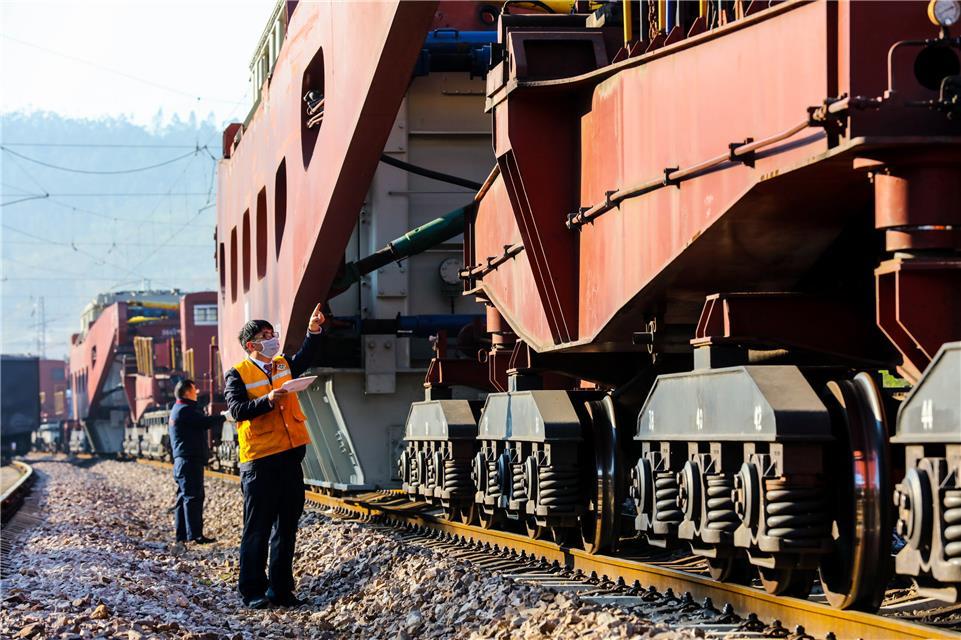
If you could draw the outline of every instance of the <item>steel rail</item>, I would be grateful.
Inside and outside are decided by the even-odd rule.
[[[425,513],[426,504],[411,502],[401,491],[380,491],[347,496],[336,496],[305,490],[305,497],[312,502],[365,517],[388,520],[414,528],[425,528],[498,549],[508,549],[550,562],[564,568],[631,584],[638,582],[643,588],[652,587],[660,591],[671,588],[677,593],[689,592],[698,601],[708,596],[716,604],[730,603],[738,613],[744,616],[753,613],[763,620],[779,620],[786,629],[803,626],[807,634],[824,637],[830,634],[837,638],[961,638],[961,634],[888,616],[836,609],[824,604],[789,597],[775,596],[752,587],[714,581],[708,577],[629,558],[590,554],[542,540],[534,540],[520,534],[453,522]],[[205,469],[206,475],[237,483],[239,476]],[[166,469],[173,467],[170,463],[145,460],[137,460],[142,463]]]
[[[15,514],[19,507],[30,486],[36,478],[32,467],[25,463],[18,461],[14,461],[10,464],[19,468],[21,472],[20,478],[5,491],[0,496],[0,509],[2,509],[2,521],[5,523]]]

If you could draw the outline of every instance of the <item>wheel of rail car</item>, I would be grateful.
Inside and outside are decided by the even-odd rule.
[[[765,591],[773,595],[779,595],[790,596],[805,599],[809,598],[811,587],[815,577],[815,571],[792,568],[779,568],[773,569],[758,567],[757,569],[760,580]]]
[[[553,541],[560,546],[566,546],[564,547],[575,545],[580,541],[580,529],[573,527],[566,527],[559,526],[555,527],[551,527],[550,533]]]
[[[617,538],[621,466],[613,403],[608,396],[601,400],[586,403],[588,423],[585,427],[585,440],[592,445],[587,447],[583,467],[585,472],[584,485],[584,496],[587,501],[586,513],[581,518],[581,536],[584,549],[589,553],[598,553],[613,546]]]
[[[488,469],[487,460],[483,452],[478,452],[473,459],[471,469],[471,479],[475,488],[480,491],[486,491],[488,484]]]
[[[860,373],[852,380],[830,381],[827,386],[827,401],[831,410],[835,443],[828,451],[827,467],[835,472],[832,537],[833,551],[822,559],[820,573],[822,588],[829,603],[836,608],[874,611],[880,606],[890,575],[890,550],[892,528],[888,474],[887,433],[880,394],[873,380],[866,373]]]
[[[398,462],[398,464],[401,480],[405,484],[410,484],[411,480],[411,458],[408,450],[406,448],[402,453]]]
[[[459,521],[460,509],[459,505],[455,502],[451,502],[446,506],[442,506],[445,519],[451,522]]]
[[[753,568],[748,559],[740,555],[736,555],[724,558],[706,558],[708,565],[709,574],[714,580],[736,584],[746,585],[750,585],[753,579]]]
[[[502,512],[497,509],[494,510],[493,513],[488,515],[483,509],[477,507],[477,520],[482,529],[488,530],[497,527],[504,519]]]
[[[528,537],[534,540],[539,540],[551,538],[552,533],[549,527],[537,525],[536,520],[533,516],[528,515],[524,518],[525,530]]]
[[[472,501],[469,505],[461,504],[458,514],[458,519],[462,524],[471,525],[476,522],[478,509],[477,504]]]

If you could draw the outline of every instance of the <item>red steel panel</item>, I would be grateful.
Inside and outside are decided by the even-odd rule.
[[[209,325],[198,325],[194,323],[194,307],[198,305],[217,305],[217,294],[213,292],[197,292],[184,295],[181,299],[180,324],[181,356],[189,349],[194,349],[194,372],[201,389],[207,388],[205,382],[210,369],[210,349],[211,339],[217,336],[217,324]]]
[[[521,322],[511,322],[512,328],[522,340],[535,344],[551,340],[551,330],[544,307],[541,301],[526,252],[522,252],[514,258],[493,271],[483,276],[483,292],[498,309],[515,309],[524,315]],[[486,264],[487,258],[501,255],[506,247],[520,242],[521,235],[516,222],[502,177],[498,176],[480,203],[473,231],[475,258],[479,264]]]
[[[853,169],[856,154],[909,154],[928,143],[949,143],[961,128],[940,114],[893,104],[876,113],[855,111],[846,119],[848,130],[829,133],[819,127],[808,127],[758,151],[753,167],[729,161],[681,183],[628,199],[571,235],[576,238],[576,338],[567,342],[538,325],[545,311],[546,287],[566,288],[563,271],[548,285],[536,277],[537,290],[514,296],[504,291],[506,282],[529,283],[526,262],[511,260],[480,282],[514,331],[539,352],[572,348],[595,351],[630,350],[630,335],[656,316],[663,325],[695,325],[706,295],[720,291],[790,291],[806,276],[847,228],[871,215],[871,187],[864,172]],[[566,128],[578,131],[577,167],[570,173],[557,161],[550,176],[520,167],[526,192],[562,191],[569,183],[577,186],[580,201],[565,212],[557,203],[543,219],[552,225],[577,207],[586,208],[605,202],[607,192],[661,179],[668,167],[689,167],[726,153],[730,144],[771,137],[808,120],[808,109],[849,90],[872,99],[885,91],[888,48],[900,39],[936,36],[919,3],[780,3],[740,21],[594,73],[568,79],[532,82],[512,78],[503,90],[493,95],[497,148],[521,126],[511,119],[511,104],[534,105],[537,97],[554,96],[554,111],[545,97],[542,111],[524,114],[540,139],[540,163],[552,163],[555,140],[542,124],[549,121],[556,131],[566,127],[554,120],[574,96],[583,99],[583,113],[568,120]],[[477,213],[477,227],[505,225],[512,218],[525,219],[516,202],[498,201],[493,191],[486,194]],[[894,71],[906,98],[932,98],[913,78],[909,53]],[[497,239],[476,235],[476,261],[500,252]],[[859,137],[851,133],[886,134],[884,139]]]
[[[270,252],[265,279],[251,278],[250,291],[221,298],[221,347],[226,367],[243,356],[235,335],[247,318],[266,318],[280,325],[290,348],[299,341],[311,308],[324,297],[335,274],[410,77],[410,73],[435,12],[437,2],[300,3],[293,14],[273,74],[264,87],[263,97],[238,145],[219,168],[218,238],[226,239],[239,224],[244,211],[256,211],[256,196],[265,187],[270,215],[268,247],[275,247],[273,208],[278,197],[275,181],[280,165],[286,161],[286,223],[278,256]],[[302,132],[304,71],[321,50],[323,59],[324,118],[307,162]],[[228,255],[225,264],[243,264]]]
[[[113,363],[119,340],[124,340],[126,336],[126,304],[116,303],[104,309],[97,319],[89,328],[83,342],[72,346],[70,353],[70,369],[74,408],[74,418],[82,420],[87,417],[78,410],[81,406],[92,407],[100,394],[105,377]],[[86,404],[81,404],[82,399],[78,384],[80,375],[86,379]]]
[[[582,121],[582,142],[612,128],[619,130],[612,148],[590,147],[581,157],[582,207],[604,200],[604,190],[649,179],[671,166],[689,166],[723,152],[730,143],[752,137],[759,139],[785,130],[806,116],[806,106],[818,104],[825,98],[829,63],[826,59],[827,12],[823,3],[799,7],[759,24],[620,73],[598,86],[593,95],[592,108]],[[795,135],[793,149],[758,160],[754,169],[739,165],[628,201],[580,232],[582,302],[580,316],[582,338],[596,335],[629,300],[637,295],[710,226],[719,220],[757,179],[827,149],[825,134],[809,130]],[[796,39],[803,33],[804,55],[784,44]]]

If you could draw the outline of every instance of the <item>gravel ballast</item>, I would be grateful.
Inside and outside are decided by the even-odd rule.
[[[298,609],[246,610],[237,596],[238,547],[242,524],[240,485],[217,479],[206,479],[205,533],[218,541],[204,546],[174,544],[171,508],[176,488],[170,471],[132,462],[55,460],[49,457],[30,461],[40,478],[34,489],[43,522],[29,530],[10,554],[8,575],[3,575],[0,636],[17,638],[303,638],[670,638],[694,636],[654,624],[631,611],[602,607],[569,595],[512,581],[406,541],[391,530],[330,517],[310,502],[301,521],[294,569],[300,595],[308,604]]]

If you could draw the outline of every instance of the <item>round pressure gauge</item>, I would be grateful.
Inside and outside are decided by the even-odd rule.
[[[443,260],[440,264],[438,270],[439,275],[443,283],[450,286],[459,286],[461,283],[459,275],[461,267],[461,259],[454,257],[450,257]]]
[[[948,27],[957,23],[961,17],[961,3],[957,0],[933,0],[929,3],[928,12],[929,19],[935,24],[942,27]]]

